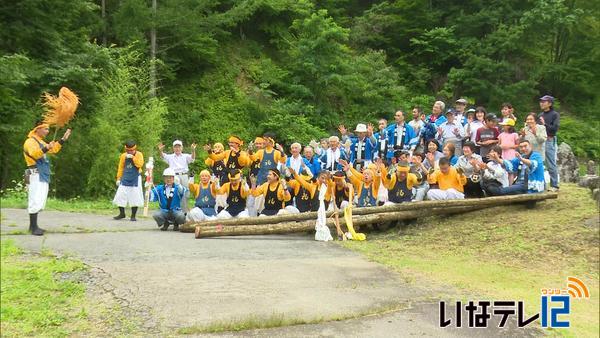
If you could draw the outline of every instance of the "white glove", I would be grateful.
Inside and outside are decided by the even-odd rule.
[[[132,154],[126,154],[126,158],[129,158],[130,159],[134,157],[134,155]]]
[[[116,183],[117,187],[120,186],[121,182],[120,180],[116,180]]]

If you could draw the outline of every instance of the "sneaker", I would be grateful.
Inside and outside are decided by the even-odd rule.
[[[131,216],[130,221],[136,221],[138,220],[134,217],[132,217]]]
[[[120,214],[120,215],[113,217],[113,219],[118,220],[123,219],[127,216],[123,215]]]
[[[176,223],[173,227],[173,231],[179,231],[179,225],[177,224]]]
[[[169,226],[169,223],[167,222],[165,222],[160,229],[162,231],[167,231]]]
[[[559,188],[557,187],[550,187],[549,190],[551,192],[558,192],[559,190]]]

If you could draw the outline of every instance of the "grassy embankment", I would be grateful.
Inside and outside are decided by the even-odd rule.
[[[590,191],[571,184],[563,184],[558,199],[541,202],[533,211],[521,206],[497,207],[450,217],[428,217],[401,229],[392,229],[384,233],[371,233],[366,242],[344,242],[344,246],[365,254],[369,259],[383,264],[399,272],[411,282],[442,286],[448,285],[458,289],[458,297],[468,299],[525,300],[527,314],[540,312],[540,288],[549,287],[565,288],[567,276],[577,276],[585,282],[591,293],[591,299],[573,300],[570,318],[571,328],[567,330],[550,330],[552,334],[577,337],[588,337],[597,336],[599,327],[599,247],[598,208],[590,197]]]

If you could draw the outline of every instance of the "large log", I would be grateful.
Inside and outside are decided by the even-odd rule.
[[[226,236],[260,235],[279,234],[285,234],[312,231],[315,229],[316,220],[291,221],[269,224],[262,224],[212,225],[195,226],[195,237],[200,238]],[[354,226],[358,226],[393,221],[413,219],[423,216],[423,212],[419,210],[413,210],[364,215],[353,215],[353,222]],[[451,206],[453,207],[434,208],[427,211],[427,216],[445,214],[451,214],[462,213],[486,208],[486,206]],[[326,225],[335,233],[335,224],[333,218],[328,218]],[[340,223],[343,229],[347,230],[345,220],[341,216]]]
[[[421,211],[433,208],[445,207],[472,206],[483,206],[485,207],[518,203],[539,201],[547,199],[557,199],[558,193],[547,193],[514,195],[510,196],[500,196],[474,199],[435,201],[426,201],[414,202],[385,206],[357,208],[353,209],[353,215],[365,215],[401,211],[419,210]],[[180,231],[185,232],[195,232],[196,226],[202,226],[255,225],[265,225],[286,222],[312,221],[317,219],[317,212],[305,212],[307,213],[281,215],[265,217],[256,217],[241,219],[235,219],[204,221],[200,222],[190,222],[185,224],[180,227]],[[330,217],[334,213],[328,212],[326,217]]]

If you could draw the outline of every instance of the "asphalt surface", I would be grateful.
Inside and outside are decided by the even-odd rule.
[[[401,276],[334,243],[315,242],[312,235],[265,236],[195,239],[193,234],[159,231],[154,222],[148,219],[131,222],[127,220],[115,221],[109,216],[45,211],[39,215],[40,225],[49,231],[46,236],[10,235],[27,229],[28,220],[26,210],[2,209],[1,238],[11,238],[24,249],[37,253],[46,248],[59,255],[73,255],[88,265],[93,276],[90,283],[100,285],[140,320],[140,335],[173,335],[183,328],[207,326],[214,323],[280,316],[288,319],[309,321],[326,320],[322,323],[219,334],[215,336],[334,337],[401,337],[410,336],[443,337],[478,336],[482,337],[539,335],[538,331],[512,328],[498,329],[439,328],[439,309],[437,301],[442,293],[438,290],[405,282]],[[358,318],[334,321],[330,319]]]

